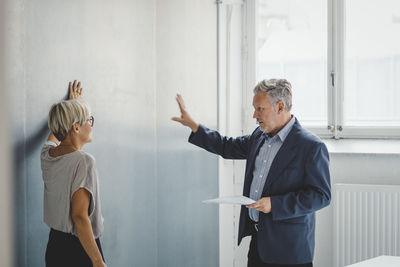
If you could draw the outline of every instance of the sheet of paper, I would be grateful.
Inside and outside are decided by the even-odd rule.
[[[247,197],[239,195],[240,196],[228,196],[212,199],[204,200],[203,203],[210,204],[220,204],[247,205],[257,202]]]

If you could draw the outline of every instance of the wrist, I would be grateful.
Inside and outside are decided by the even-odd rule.
[[[196,133],[198,130],[199,126],[200,125],[195,122],[192,123],[194,124],[190,126],[192,127],[190,127],[193,133]]]
[[[92,260],[92,264],[95,265],[102,263],[103,263],[103,261],[102,257],[98,257]]]

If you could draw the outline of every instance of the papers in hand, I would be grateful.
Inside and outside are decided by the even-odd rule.
[[[221,204],[246,205],[252,204],[256,202],[256,201],[244,196],[224,196],[226,197],[222,197],[213,199],[204,200],[203,203],[209,204],[213,203],[217,204]]]

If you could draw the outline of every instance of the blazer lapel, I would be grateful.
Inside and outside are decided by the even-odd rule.
[[[275,157],[270,168],[266,182],[263,189],[263,195],[267,188],[280,177],[280,174],[293,159],[296,155],[295,151],[293,147],[296,143],[296,137],[298,134],[300,126],[296,118],[296,121],[292,128]]]

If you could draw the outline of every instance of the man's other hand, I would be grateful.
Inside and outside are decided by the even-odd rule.
[[[249,208],[253,208],[264,213],[270,213],[272,208],[271,205],[271,201],[270,197],[265,197],[260,199],[254,203],[245,207]]]

